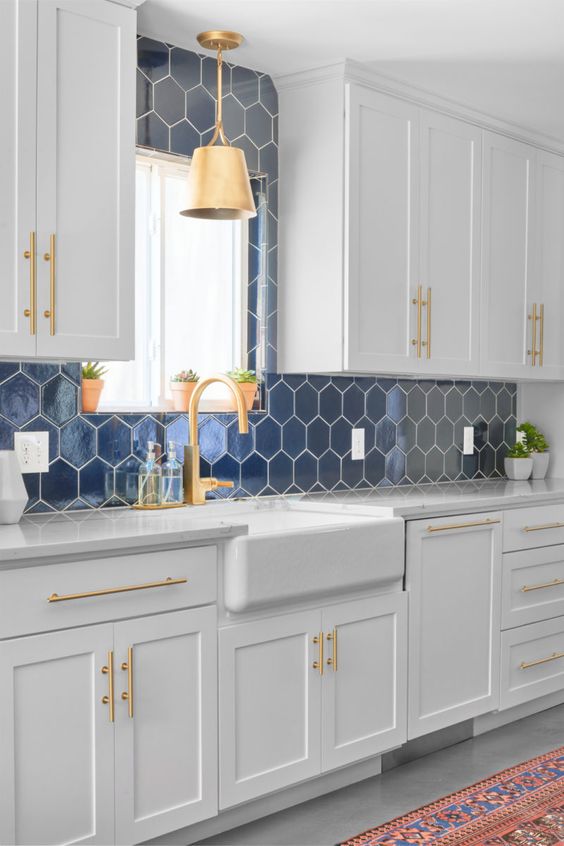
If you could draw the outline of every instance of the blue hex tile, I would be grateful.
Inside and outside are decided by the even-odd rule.
[[[202,84],[214,99],[217,99],[218,94],[217,87],[217,62],[215,57],[202,56]],[[231,79],[232,73],[227,62],[223,63],[223,94],[228,93],[231,88]]]
[[[373,448],[365,457],[364,476],[368,483],[372,486],[377,486],[385,477],[385,457],[377,448]]]
[[[256,495],[268,484],[268,468],[266,460],[256,453],[252,453],[241,465],[241,485],[252,496]]]
[[[396,445],[396,427],[394,422],[390,418],[385,417],[377,424],[376,431],[376,445],[381,452],[387,453]]]
[[[77,497],[78,493],[78,475],[77,471],[62,459],[58,459],[50,465],[48,473],[41,474],[41,499],[54,508],[58,510],[62,510],[72,503]]]
[[[364,462],[361,460],[352,460],[350,453],[348,455],[343,457],[341,464],[342,468],[341,472],[343,481],[349,488],[353,488],[359,486],[363,478]]]
[[[278,382],[269,393],[269,411],[271,416],[279,423],[284,423],[293,415],[294,407],[294,393],[288,385],[284,382]]]
[[[377,423],[386,415],[386,394],[379,385],[374,385],[368,392],[366,396],[366,415],[372,422]]]
[[[247,167],[250,171],[259,171],[259,162],[258,149],[246,135],[241,135],[239,138],[231,139],[233,146],[243,150],[245,156]]]
[[[43,386],[41,391],[42,401],[42,411],[44,415],[58,425],[62,425],[76,415],[78,410],[78,392],[76,386],[63,376],[59,375]]]
[[[241,461],[248,457],[254,449],[253,442],[253,432],[251,428],[247,434],[240,434],[239,429],[238,421],[234,420],[227,428],[227,450],[228,454],[234,457],[237,461]],[[255,428],[255,438],[259,428],[261,424]],[[265,421],[270,418],[264,418]]]
[[[328,490],[333,489],[338,483],[340,479],[341,469],[341,463],[339,458],[332,450],[328,450],[319,460],[319,481],[322,486]]]
[[[170,442],[174,442],[176,449],[177,457],[179,461],[183,462],[184,458],[184,446],[188,444],[189,440],[189,426],[187,417],[183,415],[178,415],[175,420],[168,424],[166,428],[164,449],[168,454],[168,446]]]
[[[410,417],[404,417],[397,425],[397,443],[404,453],[407,453],[416,443],[416,424]]]
[[[38,416],[29,423],[22,427],[22,431],[39,432],[48,432],[49,438],[49,462],[54,461],[59,454],[60,429],[41,416]]]
[[[28,511],[36,505],[39,499],[39,492],[40,474],[35,473],[23,474],[23,479],[28,497],[28,501],[25,510]]]
[[[463,397],[459,390],[455,387],[452,387],[447,393],[445,397],[445,411],[446,415],[453,423],[457,421],[462,414],[463,404]]]
[[[19,368],[18,364],[14,363],[4,362],[0,362],[0,382],[2,382],[14,375],[18,372]]]
[[[61,447],[61,456],[69,463],[78,468],[82,466],[92,459],[96,453],[96,430],[81,417],[76,417],[68,423],[62,428],[60,433]]]
[[[358,385],[353,383],[350,387],[346,389],[343,395],[343,415],[349,422],[353,424],[357,423],[364,414],[365,395]]]
[[[440,449],[444,452],[454,443],[454,425],[447,417],[443,417],[437,424],[436,429],[436,442]]]
[[[226,135],[230,139],[236,138],[244,133],[245,121],[245,115],[243,106],[230,94],[224,97],[222,105],[224,126]]]
[[[330,440],[330,428],[328,424],[318,416],[307,426],[307,449],[314,455],[319,457],[329,448]]]
[[[82,367],[79,362],[69,362],[61,365],[61,373],[66,376],[70,381],[79,386],[80,386],[81,382],[81,373]]]
[[[157,149],[167,151],[169,150],[169,127],[153,110],[137,120],[137,141],[138,145]]]
[[[212,464],[211,472],[213,477],[221,481],[230,481],[234,483],[234,488],[238,488],[241,483],[241,464],[229,454],[226,454],[216,462]],[[227,488],[219,488],[216,492],[222,497],[227,497],[231,495],[231,489]]]
[[[272,141],[272,118],[260,103],[256,104],[246,109],[245,118],[245,131],[247,135],[259,149]]]
[[[461,471],[461,451],[454,445],[449,448],[445,454],[445,473],[449,478],[454,480],[457,479]]]
[[[5,450],[14,450],[14,440],[13,436],[17,428],[6,420],[0,417],[0,449]]]
[[[480,399],[476,390],[472,387],[464,396],[463,403],[464,414],[470,421],[474,422],[479,415],[480,411]]]
[[[301,454],[296,460],[294,466],[295,484],[305,492],[309,491],[317,483],[318,477],[318,461],[311,453],[306,451]]]
[[[272,417],[266,417],[256,426],[255,439],[255,447],[258,453],[268,459],[274,456],[281,449],[281,438],[282,430],[280,424],[275,421]]]
[[[352,429],[351,424],[342,417],[340,417],[331,427],[331,435],[330,437],[331,449],[341,457],[348,453],[351,449],[351,433]]]
[[[232,92],[243,106],[249,107],[258,102],[259,98],[259,80],[255,71],[239,66],[233,66],[231,74],[231,84]]]
[[[190,123],[185,120],[172,127],[170,133],[170,151],[179,155],[192,156],[195,148],[200,146],[200,135]]]
[[[342,410],[342,395],[332,382],[329,386],[321,391],[319,399],[320,416],[328,423],[333,423],[341,416]]]
[[[136,117],[139,118],[153,109],[153,84],[148,80],[146,76],[137,69],[136,86]]]
[[[294,458],[300,454],[305,449],[306,437],[306,429],[305,424],[300,421],[297,417],[292,417],[289,421],[285,423],[282,429],[282,445],[285,452],[289,455]]]
[[[406,396],[402,389],[397,384],[388,392],[386,405],[387,411],[387,415],[396,423],[400,421],[406,414],[407,400]]]
[[[39,387],[26,376],[20,373],[17,374],[0,385],[0,413],[10,421],[20,427],[39,413]]]
[[[406,471],[405,471],[411,482],[417,483],[425,476],[425,455],[418,446],[414,446],[408,451],[406,459]]]
[[[385,470],[386,478],[393,484],[399,484],[400,480],[405,476],[406,470],[406,458],[404,453],[398,448],[394,447],[386,457],[385,462]]]
[[[428,452],[435,443],[435,426],[428,416],[426,417],[417,424],[417,443],[424,452]]]
[[[444,474],[444,456],[437,446],[433,446],[426,456],[425,471],[428,478],[434,482],[438,481]]]
[[[202,86],[199,86],[186,93],[186,115],[195,128],[201,133],[209,129],[214,126],[216,113],[216,105],[215,101],[208,91]]]
[[[505,421],[509,418],[511,414],[514,414],[514,400],[507,389],[503,388],[497,395],[497,412],[501,419]]]
[[[278,149],[273,142],[268,143],[259,150],[259,167],[260,171],[267,174],[271,180],[277,180],[278,176]],[[271,204],[270,208],[274,210],[275,206]]]
[[[137,56],[138,66],[149,79],[153,82],[157,81],[165,77],[169,74],[170,67],[169,62],[169,49],[166,44],[147,37],[138,38],[137,45]]]
[[[293,463],[290,457],[285,453],[281,451],[269,461],[268,477],[269,485],[278,493],[284,493],[293,485]]]
[[[145,417],[139,424],[134,427],[133,434],[134,453],[143,460],[147,457],[148,442],[159,443],[164,453],[164,427],[152,417]]]
[[[21,368],[24,373],[36,382],[40,384],[43,384],[55,376],[59,373],[59,366],[54,364],[32,363],[23,363]]]
[[[141,463],[140,459],[135,456],[129,456],[115,468],[114,475],[114,489],[115,495],[128,504],[134,504],[138,499],[138,476]]]
[[[296,390],[295,397],[295,413],[297,417],[305,423],[311,422],[318,414],[319,396],[317,391],[309,383],[305,383]]]
[[[278,113],[278,96],[274,85],[270,76],[262,76],[259,81],[259,97],[262,104],[273,117]]]
[[[115,465],[119,464],[124,458],[130,454],[132,445],[131,440],[132,433],[131,428],[122,421],[115,416],[101,426],[98,431],[98,455],[110,464]],[[166,445],[162,443],[163,451],[166,451]]]
[[[201,424],[199,428],[199,436],[201,456],[210,463],[216,462],[226,451],[227,438],[226,429],[224,425],[214,418],[210,417]]]
[[[445,397],[442,391],[437,387],[433,387],[427,396],[427,415],[436,423],[442,418],[445,413]]]
[[[365,453],[372,449],[375,444],[375,438],[376,426],[367,417],[363,417],[355,424],[354,428],[364,429],[365,447]]]
[[[183,90],[170,76],[154,84],[154,110],[158,116],[162,118],[169,126],[176,123],[185,117],[185,94]]]
[[[170,69],[171,75],[178,84],[186,91],[193,88],[201,83],[201,60],[200,56],[192,52],[175,46],[170,53]]]
[[[88,464],[79,471],[80,498],[90,505],[98,507],[113,496],[114,492],[114,469],[104,462],[99,458],[95,458]]]

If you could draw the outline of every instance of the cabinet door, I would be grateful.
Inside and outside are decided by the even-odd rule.
[[[323,609],[322,625],[325,636],[325,667],[322,698],[322,769],[329,770],[381,752],[404,743],[407,738],[407,638],[406,593],[399,593],[339,604]]]
[[[541,353],[537,360],[539,366],[534,369],[534,378],[557,379],[564,379],[564,336],[561,329],[564,324],[564,157],[538,151],[538,206],[537,249],[539,289],[538,300],[538,307],[540,311],[540,324],[538,328],[538,347]]]
[[[417,319],[411,301],[417,286],[417,133],[418,111],[415,106],[356,85],[348,85],[346,100],[345,202],[345,369],[376,372],[410,372],[416,369],[415,350],[410,346]]]
[[[321,626],[321,612],[307,611],[229,627],[219,631],[220,693],[220,807],[224,808],[282,788],[320,773],[321,767],[320,759],[321,673],[313,664],[319,662],[319,643],[312,642],[319,637]]]
[[[429,372],[451,374],[479,374],[479,311],[481,192],[481,131],[472,125],[429,111],[421,111],[421,180],[420,203],[421,270],[419,279],[422,287],[422,345],[420,367]]]
[[[134,205],[135,11],[101,0],[41,0],[38,17],[37,219],[38,239],[38,356],[91,359],[128,359],[133,357],[134,277]],[[55,257],[47,262],[43,255],[50,255],[53,234]],[[54,318],[44,315],[54,311]]]
[[[532,377],[532,356],[527,353],[532,349],[532,321],[528,319],[535,297],[531,290],[534,238],[533,234],[535,178],[535,150],[529,146],[493,133],[484,132],[484,241],[481,308],[482,335],[481,340],[482,374],[487,377],[505,378]]]
[[[115,627],[116,682],[116,842],[122,844],[136,843],[214,816],[217,812],[217,681],[216,610],[214,606],[118,623]],[[124,666],[131,655],[131,674]]]
[[[0,29],[0,73],[3,83],[3,117],[0,123],[0,293],[1,297],[0,320],[0,356],[30,357],[35,355],[36,343],[31,319],[23,313],[33,308],[33,269],[31,257],[25,258],[23,253],[30,250],[30,238],[35,236],[35,161],[36,113],[36,55],[37,3],[6,0],[2,5],[2,25]]]
[[[406,580],[409,597],[409,675],[408,738],[413,738],[496,709],[499,701],[500,599],[502,559],[500,514],[475,514],[459,517],[415,521],[408,524]]]
[[[0,842],[8,844],[114,844],[114,725],[109,719],[109,706],[101,701],[108,692],[108,675],[101,672],[108,659],[107,650],[112,648],[113,628],[109,624],[0,642],[0,832]]]

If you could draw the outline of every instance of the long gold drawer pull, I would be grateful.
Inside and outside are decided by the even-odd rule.
[[[37,310],[36,301],[36,236],[35,232],[30,232],[29,241],[30,239],[30,248],[24,252],[24,258],[30,261],[30,272],[29,276],[30,286],[30,307],[24,310],[24,316],[30,319],[30,335],[36,335],[36,314]]]
[[[126,692],[122,692],[121,699],[128,702],[128,713],[130,718],[134,717],[133,710],[133,648],[128,646],[128,656],[127,661],[122,663],[121,667],[123,671],[127,671],[128,675],[128,688]]]
[[[113,655],[113,651],[109,651],[107,655],[107,664],[101,668],[101,672],[108,675],[108,695],[103,696],[101,700],[103,704],[109,704],[109,718],[110,722],[115,722],[114,697],[114,676]]]
[[[50,262],[50,308],[44,311],[44,317],[50,319],[50,335],[55,336],[55,277],[56,270],[55,259],[55,236],[53,233],[50,237],[50,252],[44,254],[44,260]]]
[[[337,629],[334,627],[333,631],[327,634],[327,640],[332,642],[332,656],[327,659],[327,665],[332,667],[332,668],[335,673],[338,669],[337,644]]]
[[[187,583],[187,578],[180,578],[176,579],[168,578],[164,580],[135,585],[122,586],[81,593],[60,595],[53,593],[47,598],[48,603],[94,597],[126,592],[183,584]]]
[[[313,662],[313,669],[318,670],[320,675],[323,675],[324,670],[323,663],[323,632],[321,632],[313,638],[313,643],[319,645],[319,660]]]
[[[556,652],[549,656],[544,658],[529,662],[522,662],[520,665],[520,669],[524,670],[556,660],[564,658],[564,652]]]
[[[526,585],[522,586],[521,591],[525,593],[542,589],[549,588],[561,585],[564,585],[564,579],[557,578],[549,582],[532,585]]]
[[[432,533],[460,529],[494,525],[494,524],[498,524],[502,521],[498,519],[493,520],[491,519],[485,519],[487,520],[474,521],[452,524],[441,526],[433,526],[431,525],[427,527],[427,532]]]
[[[431,297],[431,289],[429,286],[427,289],[427,297],[426,301],[427,313],[427,332],[426,351],[426,355],[427,359],[431,359],[431,308],[432,304]]]
[[[522,530],[525,532],[529,532],[540,531],[549,529],[564,528],[564,522],[554,522],[552,523],[542,524],[534,526],[524,526]]]

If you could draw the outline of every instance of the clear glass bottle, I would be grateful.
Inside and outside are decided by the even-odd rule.
[[[138,501],[140,505],[159,505],[161,501],[161,467],[157,460],[156,451],[157,444],[148,441],[148,449],[146,461],[141,466],[139,470]]]
[[[173,441],[168,443],[168,458],[162,467],[162,490],[161,499],[162,503],[183,503],[183,468],[176,456],[176,446]]]

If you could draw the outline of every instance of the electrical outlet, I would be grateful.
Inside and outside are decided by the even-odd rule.
[[[351,447],[351,456],[352,460],[362,460],[365,456],[365,432],[364,428],[356,428],[352,430]]]
[[[21,473],[43,473],[49,471],[49,432],[16,432],[14,435],[14,447],[19,460]]]
[[[463,432],[463,455],[473,455],[474,451],[474,426],[465,426]]]

